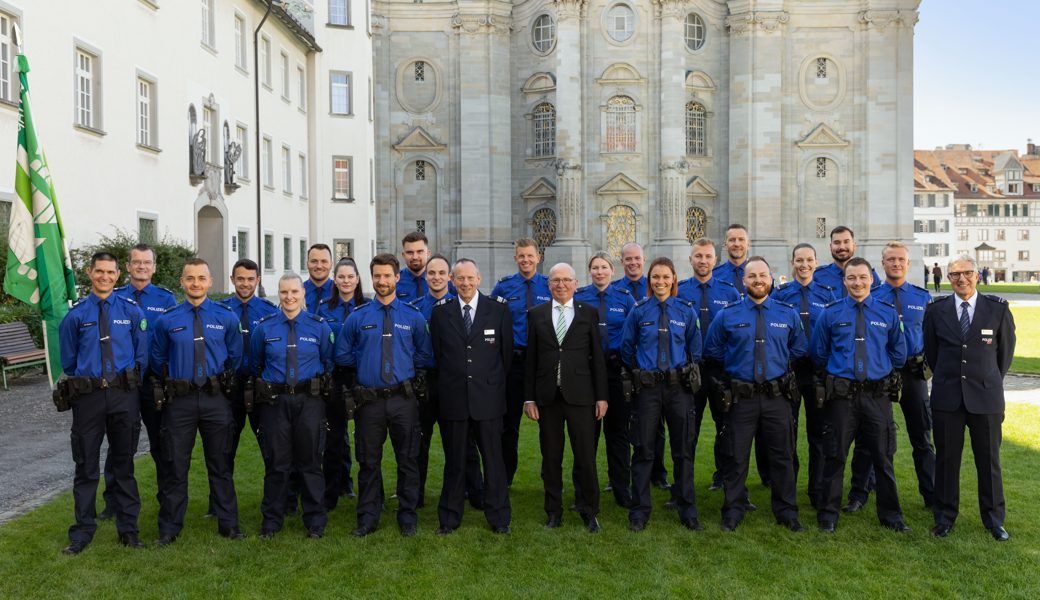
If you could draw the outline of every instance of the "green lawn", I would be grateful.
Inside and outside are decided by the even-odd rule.
[[[1015,320],[1016,330],[1016,352],[1011,367],[1012,372],[1040,374],[1040,306],[1017,306],[1012,303],[1012,313]]]
[[[557,598],[669,597],[740,598],[860,598],[1039,597],[1040,519],[1034,508],[1040,491],[1040,407],[1010,405],[1005,423],[1003,457],[1011,543],[996,544],[979,522],[970,447],[964,458],[962,517],[950,538],[938,541],[927,534],[932,521],[915,489],[910,452],[903,436],[895,459],[905,515],[914,532],[904,536],[879,528],[872,508],[841,520],[835,537],[814,530],[795,535],[773,524],[769,509],[769,492],[756,483],[750,493],[761,510],[750,515],[736,533],[719,532],[720,492],[709,492],[709,435],[702,437],[695,479],[705,532],[681,530],[674,514],[662,508],[667,493],[655,490],[655,512],[648,530],[638,535],[626,531],[627,515],[604,496],[603,531],[595,536],[585,533],[576,514],[567,514],[562,530],[544,530],[536,426],[525,420],[521,448],[523,464],[511,495],[514,511],[512,537],[492,536],[481,514],[468,510],[462,529],[447,538],[436,537],[436,496],[440,483],[441,452],[433,453],[427,507],[420,511],[420,534],[410,540],[398,536],[392,512],[385,513],[380,531],[362,541],[351,538],[354,501],[343,503],[332,515],[325,540],[307,540],[297,517],[271,542],[258,541],[261,470],[254,441],[245,437],[236,473],[243,527],[251,538],[238,544],[217,537],[214,522],[202,518],[206,503],[205,472],[198,446],[191,481],[192,496],[185,530],[175,546],[161,550],[150,545],[156,534],[153,469],[149,458],[138,461],[143,503],[140,528],[150,548],[134,553],[118,546],[112,522],[102,524],[93,545],[78,558],[60,555],[73,511],[69,493],[0,528],[0,598],[282,598],[286,597]],[[816,522],[799,485],[803,522],[811,526]],[[392,459],[386,459],[386,489],[393,489]]]
[[[1034,294],[1040,294],[1040,284],[1034,283],[992,283],[988,285],[982,285],[980,280],[978,288],[982,293],[1011,293]],[[953,289],[948,281],[943,281],[940,286],[942,292],[949,292]],[[928,287],[929,292],[933,289],[930,279]]]

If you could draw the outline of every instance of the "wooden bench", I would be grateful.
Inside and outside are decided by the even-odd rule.
[[[46,354],[44,350],[37,347],[25,323],[21,322],[0,324],[0,368],[2,372],[3,388],[8,391],[7,372],[37,366],[46,366]]]

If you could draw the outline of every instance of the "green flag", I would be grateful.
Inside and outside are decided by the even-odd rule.
[[[15,188],[19,201],[12,203],[7,270],[4,281],[4,290],[13,297],[39,308],[42,317],[48,372],[53,383],[62,373],[58,333],[58,325],[69,309],[69,302],[77,297],[70,257],[64,242],[64,234],[53,186],[44,154],[37,138],[30,111],[27,75],[29,68],[27,58],[19,53],[18,60],[21,87]]]

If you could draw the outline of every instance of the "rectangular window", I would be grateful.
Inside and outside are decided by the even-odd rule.
[[[353,200],[352,187],[352,157],[333,157],[333,173],[334,177],[333,186],[333,200]]]
[[[5,13],[0,12],[0,100],[17,103],[18,87],[15,64],[15,57],[18,51],[14,48],[12,31],[17,20]]]
[[[824,157],[818,157],[816,160],[816,174],[817,178],[827,178],[827,159]]]
[[[234,18],[235,52],[235,65],[242,70],[248,70],[247,63],[247,56],[248,52],[246,27],[244,18],[240,15],[236,14]]]
[[[1018,229],[1018,241],[1030,241],[1030,229]]]
[[[156,83],[152,80],[139,76],[136,83],[137,89],[137,143],[142,146],[153,148],[158,147],[157,125],[158,121],[157,116],[158,112],[156,105],[157,100]]]
[[[996,229],[995,232],[995,241],[1006,241],[1006,229]]]
[[[333,246],[334,256],[338,259],[349,257],[354,257],[354,239],[334,239]]]
[[[274,271],[273,263],[274,265],[273,255],[274,251],[273,246],[273,235],[269,233],[264,233],[264,263],[263,267],[265,271]]]
[[[329,25],[350,26],[350,13],[349,0],[329,0]]]
[[[211,48],[215,48],[215,0],[201,0],[201,42]]]
[[[286,235],[283,239],[283,271],[292,271],[292,238]]]
[[[1018,260],[1021,261],[1029,261],[1030,259],[1030,251],[1026,250],[1022,250],[1018,252]]]
[[[299,239],[299,251],[298,255],[299,259],[299,263],[298,268],[301,273],[306,272],[306,257],[308,245],[306,239]]]
[[[996,250],[992,252],[995,261],[1002,261],[1006,260],[1006,251],[1002,250]]]
[[[989,230],[985,229],[979,229],[977,235],[977,241],[989,241]]]
[[[260,60],[262,79],[263,85],[270,89],[272,77],[271,52],[271,40],[266,36],[262,36],[260,44]]]
[[[249,250],[248,246],[249,242],[248,235],[248,231],[242,230],[237,231],[237,258],[242,259],[249,258]]]
[[[969,237],[967,229],[958,229],[958,238],[957,236],[958,241],[968,241]]]
[[[240,124],[236,126],[236,140],[241,150],[235,169],[239,180],[249,180],[249,165],[248,146],[248,130],[246,126]]]
[[[825,79],[828,77],[827,66],[827,59],[822,57],[816,59],[816,75],[817,79]]]
[[[273,151],[271,138],[264,136],[262,144],[262,159],[263,171],[262,175],[263,185],[269,188],[273,188],[273,158],[272,153]]]
[[[304,68],[301,64],[297,66],[298,90],[298,108],[302,110],[306,110],[306,73]]]
[[[340,115],[348,115],[352,114],[352,73],[332,71],[330,75],[331,114]]]
[[[76,48],[75,54],[76,64],[76,125],[97,130],[101,130],[100,73],[99,56],[82,48]]]
[[[157,222],[155,218],[139,217],[138,236],[138,241],[142,243],[153,244],[157,241]]]
[[[306,156],[301,152],[298,156],[300,191],[300,195],[301,199],[306,199],[308,196],[308,177]]]
[[[291,159],[291,152],[288,146],[283,145],[281,151],[281,160],[283,183],[283,192],[290,195],[292,192],[292,177],[291,172],[292,168]]]
[[[290,99],[291,82],[290,77],[289,57],[287,53],[283,51],[280,56],[281,60],[280,67],[281,65],[282,89],[282,95],[283,99],[288,100]]]

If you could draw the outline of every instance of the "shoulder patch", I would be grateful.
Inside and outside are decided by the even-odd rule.
[[[320,323],[325,322],[325,318],[317,314],[313,313],[306,313],[310,318]]]
[[[739,306],[742,306],[742,302],[732,302],[724,306],[722,310],[726,310],[735,308]]]
[[[504,282],[508,280],[514,276],[513,274],[509,274],[511,275],[506,275],[500,278],[498,281],[500,283]]]
[[[277,316],[280,313],[271,313],[273,314],[266,315],[262,317],[259,319],[258,324],[268,320]]]
[[[693,307],[693,302],[689,301],[676,297],[675,299],[680,303],[688,307]]]
[[[632,294],[630,290],[625,287],[616,287],[618,288],[613,288],[624,295],[627,295],[632,296]]]
[[[819,286],[829,291],[834,291],[835,287],[821,282],[818,282],[814,279],[813,281]]]
[[[89,296],[85,296],[75,301],[72,305],[72,307],[75,307],[79,305],[89,298]]]
[[[637,300],[634,306],[641,306],[648,302],[651,298],[652,297],[648,297]]]
[[[775,303],[788,308],[794,309],[795,307],[793,304],[778,300],[774,299]]]
[[[500,303],[504,304],[508,304],[508,300],[505,298],[501,296],[494,296],[494,300]]]
[[[405,305],[412,309],[421,314],[421,310],[417,307],[411,304],[407,303],[405,303]]]
[[[121,297],[121,296],[117,298],[119,298],[124,301],[133,306],[138,306],[137,302],[135,302],[132,298],[126,297]]]
[[[880,300],[877,300],[879,303],[893,309],[894,310],[896,310],[895,306],[892,304],[888,302]]]
[[[713,278],[713,281],[715,281],[719,284],[725,286],[727,286],[731,288],[736,289],[735,285],[731,282],[721,279],[717,279]]]
[[[999,296],[988,294],[983,294],[984,297],[992,301],[1003,304],[1007,304],[1007,300],[1004,298]]]
[[[449,298],[445,297],[437,301],[434,305],[435,306],[440,306],[445,304],[454,298]]]
[[[424,298],[420,297],[418,297],[404,302],[407,304],[414,307],[416,303],[421,301]]]
[[[825,305],[825,308],[828,308],[834,305],[838,304],[843,301],[841,300],[835,300]]]
[[[924,288],[921,287],[913,284],[914,283],[910,283],[910,287],[919,291],[930,294],[930,292]]]
[[[155,287],[164,292],[172,296],[175,296],[175,293],[169,289],[162,286],[157,285],[153,284],[154,286]]]

